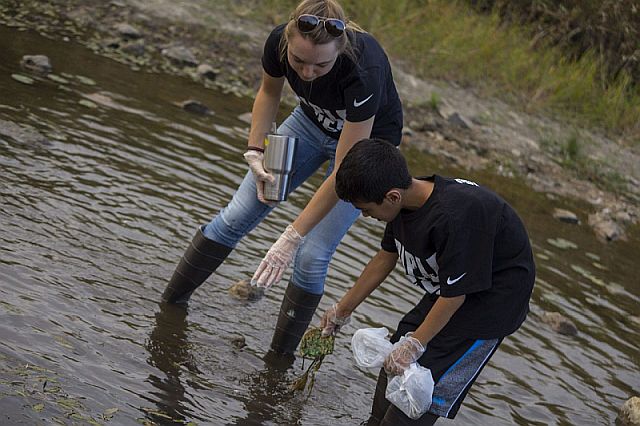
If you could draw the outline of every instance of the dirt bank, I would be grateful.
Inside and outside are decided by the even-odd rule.
[[[405,142],[466,169],[489,168],[500,174],[523,177],[536,191],[583,200],[591,204],[590,223],[602,240],[624,238],[624,231],[640,218],[640,144],[630,146],[594,131],[589,131],[546,117],[527,114],[498,100],[481,98],[470,88],[462,88],[450,83],[420,80],[409,73],[410,65],[392,57],[396,80],[405,108]],[[252,96],[257,88],[261,72],[260,59],[263,42],[271,26],[252,19],[251,1],[223,1],[191,0],[183,3],[164,0],[123,0],[25,1],[9,0],[0,7],[0,22],[14,27],[35,30],[53,38],[83,43],[98,53],[126,63],[135,69],[179,74],[201,81],[204,86],[217,88],[238,96]],[[568,158],[567,147],[573,139],[580,147],[580,158]],[[36,46],[24,55],[40,53]],[[287,101],[296,102],[289,92]]]

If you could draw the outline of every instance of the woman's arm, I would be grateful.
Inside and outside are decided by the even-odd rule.
[[[329,212],[338,203],[338,197],[335,191],[335,175],[340,164],[345,155],[354,144],[362,139],[369,137],[373,124],[374,116],[365,121],[356,123],[345,122],[337,147],[334,170],[320,187],[295,221],[285,229],[283,233],[269,250],[251,279],[252,284],[267,288],[278,282],[292,261],[296,251],[306,234],[312,230]]]
[[[370,137],[375,115],[366,121],[354,123],[354,122],[345,121],[338,143],[336,151],[335,164],[334,168],[331,174],[323,183],[319,188],[303,210],[293,223],[293,226],[298,233],[303,236],[310,232],[329,212],[335,206],[339,199],[335,191],[335,175],[342,161],[346,154],[357,141]]]
[[[285,79],[285,77],[275,78],[263,71],[262,81],[253,104],[251,126],[248,142],[249,146],[264,148],[264,143],[265,135],[270,132],[272,124],[275,120],[280,102]]]

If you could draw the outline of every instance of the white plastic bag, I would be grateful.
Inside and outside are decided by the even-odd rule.
[[[359,367],[372,368],[381,368],[386,357],[391,351],[393,346],[390,341],[386,338],[389,332],[386,327],[380,328],[370,328],[360,329],[355,332],[352,338],[352,349],[356,363]]]
[[[434,382],[430,370],[414,362],[405,370],[403,375],[395,376],[389,381],[386,390],[385,397],[405,414],[412,419],[417,419],[427,412],[431,405]]]

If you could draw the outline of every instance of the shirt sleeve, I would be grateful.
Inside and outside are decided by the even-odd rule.
[[[397,247],[395,242],[395,238],[393,233],[393,229],[391,223],[387,223],[381,243],[381,248],[388,252],[397,253]]]
[[[285,75],[285,62],[280,60],[280,41],[283,35],[284,25],[280,25],[272,31],[265,42],[262,59],[262,65],[265,72],[274,78],[278,78]]]
[[[491,288],[492,282],[493,237],[489,232],[468,227],[460,229],[451,230],[444,246],[440,249],[437,261],[439,268],[440,292],[442,296],[451,297],[478,292]]]
[[[349,81],[344,90],[344,97],[346,105],[346,121],[359,122],[367,120],[376,114],[381,104],[383,80],[381,76],[381,71],[380,67],[372,67],[365,69],[358,69],[354,71],[354,75]]]

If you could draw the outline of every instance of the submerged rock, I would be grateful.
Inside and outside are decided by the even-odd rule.
[[[228,289],[229,293],[236,298],[243,300],[255,301],[261,299],[264,295],[264,289],[256,286],[252,286],[249,280],[241,280]]]
[[[246,346],[246,341],[244,336],[240,335],[233,335],[230,340],[232,345],[238,349],[241,349]]]
[[[621,408],[617,419],[622,426],[640,426],[640,397],[635,396],[632,397],[623,404]]]
[[[22,57],[20,64],[22,68],[26,70],[37,74],[46,75],[52,71],[52,66],[50,61],[48,57],[44,55],[26,55]]]
[[[550,325],[553,330],[561,334],[571,336],[575,336],[578,332],[577,328],[572,321],[561,314],[557,312],[546,312],[543,316],[542,321],[545,323]]]
[[[0,136],[8,137],[18,142],[33,146],[44,145],[49,145],[50,143],[49,139],[40,133],[34,128],[25,124],[19,125],[12,122],[0,119]]]
[[[173,103],[177,106],[187,111],[195,114],[204,115],[213,115],[213,111],[210,110],[207,106],[202,103],[198,101],[192,100],[187,100],[185,101]]]
[[[251,112],[247,112],[238,116],[237,118],[245,123],[250,125],[252,122],[252,114]]]

